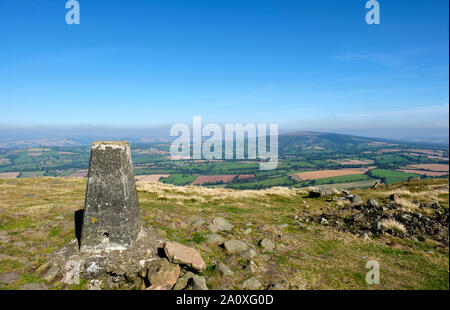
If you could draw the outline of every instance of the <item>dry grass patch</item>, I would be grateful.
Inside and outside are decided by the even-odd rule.
[[[155,194],[161,199],[174,200],[179,200],[192,199],[200,201],[236,200],[247,199],[264,199],[276,196],[287,198],[292,198],[296,197],[300,194],[306,194],[308,191],[301,189],[292,189],[285,187],[274,187],[262,190],[238,190],[219,188],[210,188],[199,186],[177,186],[169,184],[155,183],[149,183],[147,184],[137,184],[139,190]]]
[[[386,229],[390,229],[394,231],[402,233],[406,233],[406,229],[404,225],[393,219],[385,219],[381,221],[382,226],[386,228]]]

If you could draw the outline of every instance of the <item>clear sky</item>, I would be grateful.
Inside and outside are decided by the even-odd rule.
[[[144,1],[80,0],[80,25],[65,24],[66,0],[0,0],[0,130],[22,127],[47,126],[70,127],[89,126],[136,127],[169,126],[177,122],[192,122],[192,115],[201,115],[204,122],[225,122],[279,123],[281,130],[314,130],[344,132],[371,136],[420,135],[448,136],[449,98],[449,0],[380,0],[381,22],[378,26],[365,23],[366,0],[296,0],[292,1],[274,0],[172,0]]]

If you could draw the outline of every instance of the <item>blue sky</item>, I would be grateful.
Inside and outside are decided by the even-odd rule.
[[[177,122],[192,122],[192,115],[201,115],[204,122],[280,123],[280,130],[317,130],[392,137],[411,135],[448,136],[449,86],[449,2],[442,0],[418,1],[380,0],[381,25],[366,25],[365,20],[365,0],[277,1],[253,0],[185,0],[133,1],[79,0],[81,25],[66,25],[65,20],[65,0],[0,0],[0,131],[21,127],[139,127],[169,126]]]

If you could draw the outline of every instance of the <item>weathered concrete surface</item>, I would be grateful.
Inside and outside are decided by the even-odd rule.
[[[58,273],[57,277],[63,285],[72,284],[79,284],[81,279],[85,279],[97,282],[97,286],[103,289],[115,289],[120,288],[127,289],[136,288],[140,289],[144,283],[144,279],[148,274],[147,270],[153,270],[152,265],[162,260],[158,255],[158,249],[162,248],[166,240],[158,235],[155,231],[142,228],[136,240],[133,245],[122,251],[114,250],[103,251],[94,253],[88,252],[80,252],[78,248],[77,239],[72,240],[68,245],[57,251],[48,255],[48,262],[52,267],[57,269]]]
[[[105,250],[122,250],[132,245],[135,241],[141,229],[140,215],[131,155],[131,151],[129,143],[125,141],[99,141],[92,144],[90,163],[80,244],[81,251],[94,252]]]

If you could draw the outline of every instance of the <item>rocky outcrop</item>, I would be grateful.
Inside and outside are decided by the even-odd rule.
[[[164,251],[166,255],[172,263],[182,264],[192,268],[198,271],[202,271],[206,269],[206,263],[200,255],[195,249],[185,246],[175,242],[166,242],[164,246]]]
[[[309,193],[309,197],[312,198],[317,198],[322,197],[331,196],[335,194],[335,189],[326,187],[320,187],[322,188],[312,189]]]
[[[42,267],[44,275],[51,274],[51,278],[59,279],[63,285],[79,284],[81,279],[89,280],[88,289],[114,289],[118,288],[127,289],[137,288],[138,289],[145,288],[149,290],[158,290],[181,289],[188,287],[192,289],[205,289],[206,285],[201,279],[196,279],[193,283],[191,280],[196,276],[195,272],[206,270],[206,263],[196,249],[173,242],[168,242],[154,232],[142,229],[135,243],[130,247],[124,250],[102,251],[94,254],[79,251],[77,240],[74,240],[60,250],[49,255],[49,262]]]
[[[310,220],[321,224],[330,226],[342,231],[347,231],[358,234],[362,236],[366,233],[379,235],[386,233],[397,236],[410,238],[421,241],[427,238],[438,241],[448,246],[449,242],[449,213],[448,208],[441,208],[439,203],[433,202],[421,205],[424,207],[435,210],[434,214],[426,215],[420,212],[414,212],[406,211],[397,206],[398,196],[392,195],[390,203],[380,206],[374,199],[369,199],[367,203],[360,206],[354,205],[348,206],[351,215],[344,216],[339,215],[337,211],[330,211],[317,215],[309,216]],[[392,220],[404,226],[405,231],[392,229],[388,228],[381,223],[385,220]]]

